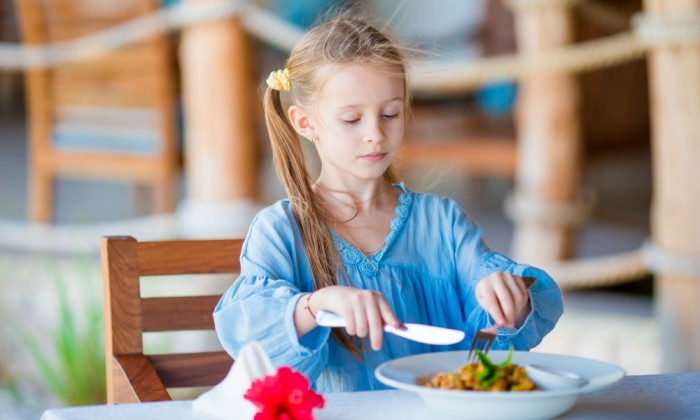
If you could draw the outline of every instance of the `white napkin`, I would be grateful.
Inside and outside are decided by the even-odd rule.
[[[275,370],[269,357],[260,344],[256,342],[251,342],[242,348],[231,369],[224,380],[192,402],[193,409],[219,418],[230,419],[234,417],[238,419],[252,419],[257,412],[257,406],[242,397],[250,387],[253,380],[266,376],[274,374]]]

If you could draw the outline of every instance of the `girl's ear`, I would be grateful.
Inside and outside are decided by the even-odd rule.
[[[288,115],[293,127],[297,133],[303,137],[310,139],[314,137],[314,127],[311,121],[307,112],[304,108],[297,105],[291,105],[288,110]]]

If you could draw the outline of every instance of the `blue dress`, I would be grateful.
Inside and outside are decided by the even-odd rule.
[[[414,342],[386,333],[381,350],[373,352],[365,340],[364,360],[360,362],[328,336],[331,328],[317,327],[302,337],[297,337],[293,316],[298,299],[313,289],[311,272],[290,200],[284,199],[262,210],[252,223],[241,253],[241,275],[222,297],[214,312],[217,334],[225,350],[235,358],[242,347],[253,340],[259,341],[276,366],[287,365],[305,374],[319,392],[339,392],[386,389],[374,376],[374,369],[384,361],[420,353],[468,349],[475,333],[482,328],[493,324],[493,320],[477,303],[473,289],[479,280],[493,272],[506,272],[521,276],[533,276],[538,280],[529,290],[532,310],[520,328],[502,328],[494,344],[493,349],[506,349],[512,344],[518,351],[533,348],[553,328],[562,312],[561,293],[554,281],[542,270],[514,262],[507,257],[489,250],[481,238],[481,230],[453,200],[435,195],[412,192],[402,185],[397,185],[402,191],[384,248],[367,257],[334,232],[333,236],[353,287],[381,291],[400,321],[465,330],[466,336],[462,342],[449,346],[436,346]]]

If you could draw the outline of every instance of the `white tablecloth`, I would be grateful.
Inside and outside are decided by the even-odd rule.
[[[583,395],[572,410],[564,414],[561,418],[574,419],[700,419],[700,372],[679,374],[638,376],[629,376],[614,386]],[[326,405],[324,409],[314,411],[318,420],[346,420],[436,419],[440,416],[424,404],[417,395],[405,391],[392,390],[386,391],[325,394]],[[123,419],[138,420],[142,419],[193,420],[213,420],[208,416],[195,412],[191,409],[191,400],[153,403],[91,406],[49,409],[45,412],[40,420],[84,420],[91,419],[110,420]]]

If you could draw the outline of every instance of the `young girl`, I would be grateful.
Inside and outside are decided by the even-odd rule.
[[[388,360],[426,352],[468,349],[477,330],[494,324],[503,325],[492,348],[531,349],[552,329],[562,312],[561,293],[550,277],[539,269],[515,263],[505,256],[489,250],[482,240],[480,229],[452,199],[413,192],[397,181],[391,164],[401,144],[410,104],[404,58],[390,37],[364,21],[346,14],[309,31],[292,52],[285,69],[271,74],[263,103],[276,167],[289,197],[261,211],[252,223],[241,254],[242,275],[223,296],[214,313],[217,332],[225,349],[235,358],[242,346],[253,340],[260,342],[276,365],[288,365],[306,375],[320,392],[373,390],[385,387],[374,378],[375,367]],[[383,333],[383,324],[397,326],[402,322],[420,323],[466,331],[465,341],[452,346],[430,346]],[[305,166],[301,141],[312,143],[321,159],[321,171],[314,181]],[[330,329],[316,325],[315,314],[320,310],[332,311],[346,319],[346,329]],[[536,277],[536,283],[528,291],[522,282],[524,276]],[[292,104],[286,110],[280,97],[290,91]]]

